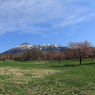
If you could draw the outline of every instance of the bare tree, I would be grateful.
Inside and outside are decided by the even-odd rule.
[[[40,57],[43,58],[44,56],[43,51],[42,51],[35,49],[30,49],[32,50],[25,51],[22,55],[22,61],[27,61],[36,60]]]
[[[74,58],[73,54],[72,49],[68,49],[64,51],[65,59],[65,60],[69,60],[74,59]]]
[[[46,53],[46,60],[50,60],[48,61],[52,62],[54,58],[54,52],[50,51],[49,51],[47,52]]]
[[[77,43],[71,42],[69,44],[70,49],[71,48],[74,58],[77,59],[75,58],[79,59],[80,63],[81,66],[82,60],[89,52],[90,50],[89,46],[90,47],[92,47],[92,44],[90,42],[86,41],[83,42],[75,42]]]
[[[65,57],[64,53],[62,52],[55,52],[54,55],[54,60],[58,60],[60,66],[61,59],[62,61]]]
[[[94,47],[90,47],[89,50],[90,50],[87,56],[87,58],[91,59],[92,61],[95,57],[95,48]]]

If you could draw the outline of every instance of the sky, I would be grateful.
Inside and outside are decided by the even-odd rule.
[[[81,42],[86,41],[91,42],[94,47],[95,45],[95,0],[0,0],[0,53],[26,42],[32,45],[51,44],[55,44],[59,45],[66,46],[71,42]]]

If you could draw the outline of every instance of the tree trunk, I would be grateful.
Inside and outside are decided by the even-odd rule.
[[[82,63],[82,59],[79,59],[80,63],[81,66]]]
[[[59,67],[60,65],[60,61],[62,60],[59,60]]]

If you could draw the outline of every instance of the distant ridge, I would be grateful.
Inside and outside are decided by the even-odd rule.
[[[36,49],[44,51],[55,51],[53,52],[63,51],[67,49],[68,48],[60,45],[50,44],[36,45],[38,46],[34,45],[31,45],[27,43],[23,43],[13,48],[3,52],[2,54],[15,54],[23,52],[27,50],[34,49]]]
[[[31,44],[24,42],[26,43],[22,43],[21,45],[29,45]]]

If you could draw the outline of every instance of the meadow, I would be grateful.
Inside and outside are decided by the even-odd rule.
[[[9,61],[0,61],[0,95],[95,95],[95,60],[91,61],[84,60],[82,63],[82,65],[79,65],[79,61],[72,61],[65,60],[61,61],[61,62],[59,67],[58,61],[49,62],[44,61],[39,63],[36,61],[25,62]]]

